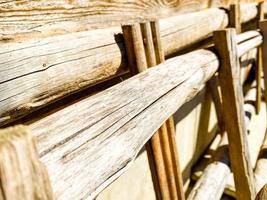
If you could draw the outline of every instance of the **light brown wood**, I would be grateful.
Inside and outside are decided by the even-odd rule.
[[[175,143],[171,135],[175,135],[175,131],[173,129],[167,128],[167,124],[164,123],[157,132],[153,135],[151,139],[146,146],[150,162],[149,163],[155,166],[150,166],[152,170],[156,169],[156,171],[152,173],[154,179],[156,176],[156,180],[153,180],[155,189],[156,190],[157,198],[166,199],[185,199],[183,190],[182,177],[179,166],[179,162],[175,163],[178,157],[177,155],[177,151]],[[127,55],[131,56],[129,59],[131,63],[135,63],[131,59],[136,59],[137,72],[143,71],[149,67],[152,67],[164,61],[163,52],[161,48],[161,43],[160,39],[158,22],[154,22],[150,23],[142,23],[141,26],[136,24],[131,26],[124,26],[122,30],[126,29],[130,31],[124,31],[125,37],[125,42],[127,50]],[[134,34],[137,35],[136,32],[138,32],[139,37],[134,37]],[[144,62],[139,62],[138,60],[142,60]],[[127,43],[132,42],[132,45]],[[135,28],[138,26],[140,28]],[[132,50],[132,46],[134,47]],[[159,192],[158,190],[159,185]]]
[[[13,121],[68,95],[104,81],[127,71],[126,52],[121,35],[121,28],[117,27],[102,29],[69,34],[41,39],[34,39],[20,43],[16,42],[1,44],[0,57],[0,74],[1,78],[0,89],[0,125]],[[216,9],[210,9],[203,11],[190,14],[175,16],[170,18],[164,19],[159,22],[160,33],[162,37],[162,47],[166,56],[207,37],[216,29],[223,28],[227,25],[227,16],[224,10]],[[186,17],[188,26],[183,23]]]
[[[225,129],[228,135],[229,143],[229,148],[231,164],[231,167],[233,171],[236,188],[236,193],[237,199],[250,200],[255,198],[255,191],[253,171],[251,166],[247,140],[244,111],[243,106],[243,95],[240,77],[240,66],[237,52],[238,53],[235,35],[236,34],[234,29],[225,29],[227,30],[215,31],[214,34],[214,41],[216,50],[217,50],[222,61],[219,71],[219,79],[221,88],[223,107],[223,113],[225,125]]]
[[[185,55],[170,59],[164,62],[106,90],[67,107],[33,123],[30,127],[34,135],[37,137],[39,153],[49,172],[55,196],[58,199],[88,198],[92,199],[109,184],[121,175],[130,165],[139,151],[160,126],[167,119],[183,104],[191,99],[201,89],[203,84],[213,75],[218,68],[219,63],[214,53],[206,50],[198,50]]]
[[[36,145],[35,141],[30,132],[26,127],[22,126],[17,126],[4,129],[0,129],[0,174],[1,186],[0,199],[13,200],[21,199],[22,200],[34,200],[38,199],[47,200],[53,200],[53,195],[48,175],[46,169],[43,165],[39,160],[38,154],[36,149]]]

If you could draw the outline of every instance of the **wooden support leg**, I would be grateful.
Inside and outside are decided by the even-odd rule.
[[[166,200],[185,199],[183,188],[182,178],[180,170],[175,137],[175,133],[172,116],[160,128],[152,137],[146,146],[148,154],[154,185],[156,192],[157,198]],[[123,31],[128,58],[128,61],[132,68],[138,69],[133,71],[140,72],[149,67],[152,67],[164,61],[164,56],[161,47],[158,23],[156,22],[149,23],[142,23],[141,25],[123,26]]]
[[[262,33],[263,37],[263,42],[261,46],[262,52],[261,57],[262,63],[262,67],[264,78],[264,94],[266,105],[267,103],[267,20],[262,20],[264,21],[260,21],[259,25],[261,33]]]
[[[34,139],[28,129],[22,126],[17,126],[9,128],[0,130],[0,182],[1,186],[0,199],[17,200],[34,200],[38,199],[47,200],[52,200],[53,196],[51,187],[48,175],[46,170],[42,163],[39,160]]]
[[[256,98],[256,112],[258,115],[260,111],[261,99],[261,82],[262,64],[262,49],[260,45],[258,48],[257,56],[256,71],[256,85],[257,89]],[[257,17],[258,21],[258,29],[259,27],[259,22],[263,20],[264,18],[264,1],[263,1],[258,4],[258,13]]]
[[[231,28],[235,28],[237,34],[241,33],[242,31],[241,26],[240,9],[240,4],[232,4],[230,5],[229,16],[229,27]]]
[[[245,123],[245,119],[243,105],[244,102],[242,88],[240,78],[240,68],[239,59],[237,53],[236,34],[235,29],[225,29],[227,30],[215,31],[214,34],[214,41],[216,50],[221,61],[221,65],[219,71],[219,81],[221,88],[224,121],[225,125],[225,129],[228,135],[230,159],[236,187],[236,195],[238,200],[251,200],[255,198],[255,194],[254,177],[249,155]]]

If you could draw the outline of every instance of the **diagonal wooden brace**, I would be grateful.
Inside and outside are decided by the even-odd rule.
[[[219,72],[219,82],[221,87],[223,114],[225,129],[228,135],[229,145],[229,150],[231,165],[233,171],[236,188],[236,195],[238,200],[251,200],[255,198],[255,189],[253,169],[252,168],[248,151],[248,147],[245,122],[245,118],[243,104],[244,104],[242,87],[240,77],[240,67],[237,49],[236,34],[235,29],[224,29],[226,30],[214,31],[214,39],[215,47],[221,62]]]

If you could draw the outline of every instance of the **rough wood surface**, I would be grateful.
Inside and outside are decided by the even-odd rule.
[[[64,199],[83,198],[87,197],[90,199],[94,197],[104,188],[126,170],[126,169],[146,142],[166,119],[171,115],[184,103],[193,97],[198,92],[201,87],[214,73],[218,68],[218,61],[216,57],[212,52],[205,50],[200,50],[168,60],[163,63],[93,96],[76,103],[50,115],[30,125],[32,131],[38,140],[38,148],[41,159],[47,166],[56,199]]]
[[[241,11],[240,4],[238,3],[236,4],[231,4],[229,10],[229,27],[234,28],[235,28],[237,34],[241,33]]]
[[[52,35],[98,28],[105,26],[127,24],[135,22],[139,22],[153,18],[153,19],[171,15],[176,12],[181,13],[200,10],[206,8],[227,6],[232,3],[237,2],[234,0],[213,0],[209,1],[205,0],[199,0],[195,1],[191,0],[186,0],[182,1],[176,0],[169,1],[161,0],[160,1],[156,0],[145,1],[139,0],[115,0],[111,1],[105,0],[88,0],[74,1],[62,0],[48,1],[44,0],[36,1],[11,1],[3,0],[0,5],[0,41],[5,42],[21,39],[37,37],[43,37],[48,35]],[[251,17],[256,12],[252,10],[243,16],[246,18]],[[255,2],[255,0],[242,0],[242,2]]]
[[[76,91],[95,84],[124,72],[127,65],[126,60],[126,52],[123,43],[123,39],[115,34],[122,32],[120,28],[110,28],[108,29],[101,29],[85,32],[76,33],[42,39],[32,40],[21,43],[13,43],[1,44],[0,57],[0,73],[1,77],[0,90],[0,125],[14,120],[65,96]],[[212,9],[191,14],[177,16],[162,20],[160,20],[160,33],[162,36],[162,47],[166,56],[208,36],[212,31],[225,27],[227,23],[227,19],[225,11],[217,9]],[[184,18],[187,18],[187,25],[184,24]]]
[[[242,43],[238,44],[238,55],[239,57],[243,55],[249,51],[261,45],[263,40],[262,36],[261,35],[256,37],[255,37],[248,40]]]
[[[265,186],[258,192],[255,200],[266,200],[267,198],[267,185],[263,185]]]
[[[221,88],[223,110],[223,114],[225,125],[225,129],[227,133],[229,142],[229,151],[231,163],[231,169],[233,170],[236,188],[236,193],[237,199],[242,200],[246,199],[250,200],[255,198],[254,177],[249,154],[248,149],[245,120],[243,102],[243,94],[240,77],[240,66],[238,57],[238,53],[236,41],[235,29],[225,29],[227,30],[215,31],[214,34],[214,39],[215,47],[218,52],[221,59],[222,59],[221,66],[219,70],[219,80]]]
[[[121,32],[121,28],[110,28],[70,34],[42,39],[35,39],[21,43],[13,43],[1,44],[0,57],[0,74],[2,78],[0,84],[0,125],[10,122],[65,96],[123,73],[127,72],[126,52],[124,47],[122,38],[117,34]],[[162,47],[165,55],[168,56],[188,46],[209,36],[216,29],[224,28],[227,24],[227,16],[225,11],[217,9],[210,9],[205,11],[172,17],[160,20],[160,33],[162,36]],[[187,19],[187,24],[183,23],[185,18]],[[180,38],[178,41],[174,38]]]
[[[26,127],[22,126],[16,126],[0,130],[0,178],[1,186],[0,199],[11,200],[35,200],[39,199],[46,200],[53,200],[53,195],[48,175],[45,167],[39,160],[38,154],[36,149],[36,145],[35,141],[30,132]]]

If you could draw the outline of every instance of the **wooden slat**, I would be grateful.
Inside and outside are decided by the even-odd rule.
[[[14,200],[18,199],[23,200],[39,199],[46,200],[53,200],[53,195],[48,175],[45,167],[39,160],[36,148],[36,143],[30,132],[26,127],[22,126],[16,126],[0,130],[0,143],[1,147],[0,152],[0,187],[1,185],[0,199],[5,199]]]
[[[251,165],[248,150],[247,138],[243,105],[243,95],[240,77],[240,67],[237,52],[237,46],[235,36],[235,29],[226,29],[228,30],[214,31],[214,39],[215,47],[218,52],[221,59],[222,59],[221,66],[219,70],[219,79],[221,88],[223,107],[223,113],[225,125],[225,129],[228,135],[231,166],[233,171],[236,188],[236,193],[237,199],[244,200],[251,200],[255,198],[255,191],[253,171]]]

